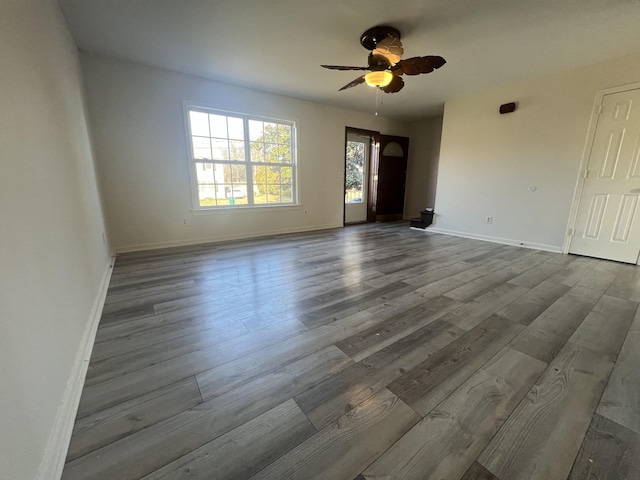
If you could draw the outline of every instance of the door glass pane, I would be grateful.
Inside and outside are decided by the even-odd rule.
[[[402,157],[404,154],[403,150],[401,146],[401,145],[396,142],[390,142],[390,143],[386,145],[382,153],[383,156],[387,156]]]
[[[363,142],[351,141],[347,141],[346,150],[346,169],[345,192],[345,203],[363,203],[364,168],[365,154],[365,145]]]

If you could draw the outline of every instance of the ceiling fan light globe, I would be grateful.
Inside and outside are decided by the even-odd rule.
[[[365,75],[365,81],[369,86],[376,87],[383,87],[389,85],[393,79],[393,74],[388,71],[374,71]]]

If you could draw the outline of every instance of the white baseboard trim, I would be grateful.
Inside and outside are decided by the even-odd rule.
[[[466,238],[485,241],[502,244],[510,245],[556,253],[563,253],[561,246],[543,244],[497,237],[476,234],[443,229],[435,227],[429,227],[425,229],[420,229],[414,228],[414,230],[421,230],[428,233],[430,232]]]
[[[107,292],[113,269],[115,253],[110,258],[104,273],[95,299],[79,346],[71,373],[66,384],[61,405],[58,410],[45,452],[38,471],[37,480],[57,480],[61,478],[79,404],[98,326],[104,305]]]
[[[173,241],[142,244],[131,245],[115,248],[116,253],[125,253],[166,248],[212,243],[218,243],[236,240],[240,240],[267,237],[278,235],[301,233],[322,230],[338,228],[344,228],[340,222],[339,224],[334,224],[318,225],[296,229],[289,228],[266,231],[258,231],[241,234],[225,235],[213,237],[207,237],[190,239]]]

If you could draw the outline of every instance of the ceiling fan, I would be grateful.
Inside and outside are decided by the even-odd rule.
[[[363,47],[370,51],[367,67],[328,65],[320,65],[325,68],[335,70],[357,70],[370,72],[359,77],[342,87],[340,91],[365,83],[379,88],[387,93],[394,93],[400,91],[404,86],[402,75],[415,75],[429,73],[441,67],[446,63],[445,59],[439,56],[430,56],[414,57],[403,60],[401,59],[404,52],[400,39],[401,35],[397,29],[387,26],[376,26],[365,31],[362,35],[360,41]]]

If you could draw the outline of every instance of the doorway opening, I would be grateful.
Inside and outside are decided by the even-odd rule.
[[[378,150],[380,134],[378,132],[347,127],[345,138],[344,196],[343,225],[371,222],[376,222],[377,176],[377,168]]]

